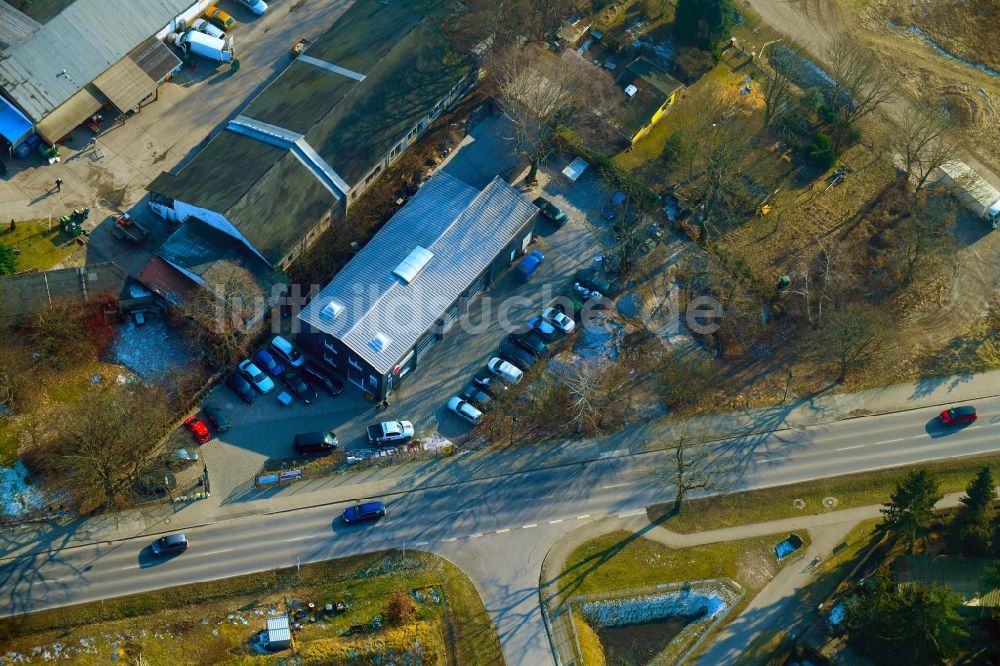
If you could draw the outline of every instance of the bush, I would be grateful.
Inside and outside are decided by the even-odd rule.
[[[715,66],[716,60],[711,52],[697,47],[681,47],[674,61],[674,72],[685,85],[690,85],[698,80]]]
[[[391,624],[399,626],[409,624],[415,618],[416,612],[416,605],[409,595],[404,590],[397,590],[392,596],[386,611],[387,618]]]
[[[831,168],[837,161],[836,153],[833,149],[833,141],[830,136],[819,132],[814,138],[812,143],[807,147],[806,160],[812,166],[825,170]]]
[[[0,243],[0,275],[10,275],[15,273],[17,269],[17,257],[12,249]]]

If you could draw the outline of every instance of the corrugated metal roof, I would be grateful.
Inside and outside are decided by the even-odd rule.
[[[163,28],[175,17],[194,4],[192,0],[132,0],[114,3],[113,9],[106,0],[77,0],[34,33],[30,40],[11,46],[0,60],[0,85],[36,123],[125,56],[140,43]]]
[[[538,210],[529,199],[497,176],[482,192],[441,171],[435,175],[333,279],[298,316],[301,320],[338,338],[379,371],[388,373],[395,363],[502,251],[514,236]],[[428,250],[434,255],[408,285],[391,271],[418,246]],[[387,338],[389,343],[371,345],[380,333]],[[329,315],[331,301],[341,308],[333,318]]]
[[[267,623],[268,641],[271,643],[277,643],[290,641],[291,637],[289,624],[289,620],[287,615],[276,617],[267,618]]]
[[[41,24],[30,17],[4,2],[0,2],[0,52],[7,50],[17,44],[28,40],[34,32],[41,28]]]

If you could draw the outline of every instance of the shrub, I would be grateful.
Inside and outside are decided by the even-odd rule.
[[[681,47],[674,61],[674,72],[683,83],[690,85],[698,80],[715,66],[716,62],[715,58],[711,52],[697,47]]]
[[[408,594],[402,590],[397,590],[392,596],[388,605],[386,612],[387,617],[390,623],[398,626],[408,624],[413,621],[416,614],[416,607],[414,602]]]

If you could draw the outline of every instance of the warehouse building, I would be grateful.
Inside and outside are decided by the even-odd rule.
[[[469,301],[492,286],[494,279],[523,253],[532,240],[538,208],[518,190],[497,177],[482,192],[441,171],[430,179],[419,191],[298,315],[303,327],[298,339],[301,345],[375,400],[382,400],[419,366],[429,351],[463,313]]]

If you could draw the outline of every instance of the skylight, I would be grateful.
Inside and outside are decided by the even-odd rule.
[[[433,256],[433,253],[422,247],[416,246],[392,272],[406,284],[408,284],[412,282]]]
[[[319,314],[322,319],[330,322],[334,321],[339,314],[343,309],[342,305],[335,301],[331,300],[321,309]]]
[[[375,352],[380,352],[388,346],[392,341],[383,333],[377,333],[369,343],[369,345]]]

